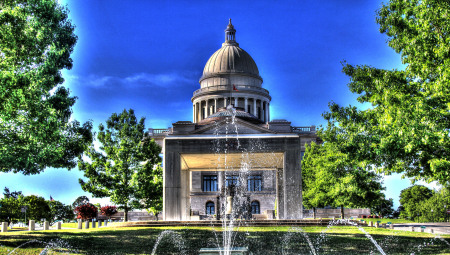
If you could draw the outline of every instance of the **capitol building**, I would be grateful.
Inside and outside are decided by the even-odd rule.
[[[271,120],[270,115],[271,97],[269,91],[263,88],[263,79],[253,58],[238,45],[236,38],[236,31],[230,20],[225,30],[225,40],[220,48],[207,61],[199,81],[201,87],[194,91],[191,99],[193,112],[192,121],[177,121],[168,129],[149,129],[149,135],[163,147],[163,220],[188,220],[221,219],[232,210],[241,214],[241,217],[249,217],[261,219],[302,219],[302,195],[301,158],[308,143],[319,140],[315,131],[315,126],[292,126],[289,120]],[[233,198],[233,208],[225,208],[230,200],[230,193]]]

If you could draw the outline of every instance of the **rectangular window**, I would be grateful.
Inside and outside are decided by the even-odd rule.
[[[238,186],[239,184],[239,176],[235,175],[228,175],[226,176],[226,180],[225,184],[227,188],[228,187],[231,185]]]
[[[262,191],[262,176],[260,175],[250,175],[248,178],[248,185],[247,187],[248,191]]]
[[[205,192],[210,192],[217,191],[218,189],[217,175],[204,175],[203,178],[202,186],[202,190]]]

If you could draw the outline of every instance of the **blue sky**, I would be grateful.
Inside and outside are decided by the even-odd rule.
[[[74,65],[73,70],[64,70],[65,84],[78,99],[73,110],[73,117],[82,122],[92,120],[95,128],[113,113],[132,108],[138,117],[146,116],[146,127],[165,128],[180,120],[192,120],[192,92],[200,87],[198,81],[208,58],[219,48],[224,40],[224,31],[230,17],[236,30],[236,40],[254,59],[264,80],[263,87],[269,90],[272,97],[271,105],[271,119],[288,119],[294,126],[325,125],[321,114],[328,110],[328,102],[333,101],[342,105],[359,105],[356,101],[356,95],[350,93],[347,87],[349,79],[341,72],[343,60],[351,64],[366,65],[388,69],[403,69],[400,58],[386,43],[386,35],[379,34],[375,11],[381,7],[381,1],[335,0],[321,1],[308,0],[302,1],[155,1],[135,0],[131,1],[105,0],[62,0],[61,3],[68,6],[71,20],[75,25],[78,42],[72,55]],[[21,190],[25,195],[36,194],[48,199],[50,195],[57,200],[70,205],[79,195],[91,196],[81,190],[78,180],[83,174],[76,169],[48,169],[38,175],[30,176],[8,173],[0,173],[0,187],[6,186],[13,190]],[[385,179],[387,197],[393,197],[397,208],[399,191],[411,185],[409,180],[400,180],[399,174]],[[106,204],[107,200],[94,200]]]

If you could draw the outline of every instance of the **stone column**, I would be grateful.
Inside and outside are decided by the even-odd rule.
[[[99,220],[98,223],[98,224],[99,229],[102,225],[102,220]]]
[[[1,225],[1,232],[7,232],[8,224],[7,222],[2,222]]]
[[[196,123],[197,121],[197,104],[198,103],[194,102],[194,109],[193,118],[193,122]]]
[[[284,144],[285,148],[284,157],[283,182],[284,215],[284,219],[301,219],[303,214],[302,209],[302,187],[300,159],[300,139],[286,139]]]
[[[197,102],[199,103],[199,115],[198,122],[202,120],[203,118],[203,112],[202,101]]]
[[[214,98],[214,113],[218,112],[217,111],[217,98]]]
[[[89,220],[86,220],[85,223],[85,229],[89,229]]]
[[[96,228],[96,223],[93,219],[92,224],[92,228]]]
[[[62,222],[60,221],[58,222],[57,223],[57,227],[56,225],[57,229],[57,230],[61,230],[62,226]]]
[[[261,119],[264,123],[264,115],[263,102],[264,101],[260,100],[260,113],[261,117],[260,115],[260,121]]]
[[[195,102],[193,105],[193,121],[195,124]]]
[[[29,231],[34,231],[35,229],[35,220],[29,220]]]
[[[270,122],[270,109],[269,111],[270,104],[271,103],[267,102],[267,107],[268,117],[267,122]]]
[[[44,221],[44,230],[49,230],[49,222],[48,221]]]
[[[227,97],[224,97],[224,107],[228,106],[227,105]]]
[[[253,114],[256,118],[257,116],[258,118],[257,113],[256,98],[253,98],[253,102],[254,108]]]
[[[181,213],[182,215],[181,206],[181,167],[180,144],[176,141],[170,140],[166,140],[165,148],[164,161],[164,187],[163,185],[164,193],[163,191],[164,201],[163,206],[164,220],[181,220]]]
[[[244,108],[245,112],[248,112],[248,97],[245,97],[245,105],[244,103],[245,110]]]
[[[269,117],[268,115],[269,111],[268,107],[269,109],[269,106],[267,101],[263,102],[265,103],[265,122],[269,122]]]
[[[106,227],[108,222],[108,220],[105,220],[104,223],[105,228]]]
[[[197,104],[198,104],[197,107],[197,122],[201,121],[202,119],[202,101],[198,101]]]
[[[238,107],[238,97],[235,97],[234,99],[235,103],[234,104],[235,108]]]
[[[82,229],[82,220],[80,219],[79,218],[77,223],[78,223],[77,229]]]
[[[207,98],[205,105],[205,110],[206,110],[205,114],[205,118],[207,118],[209,115],[209,106],[208,101],[209,101]]]

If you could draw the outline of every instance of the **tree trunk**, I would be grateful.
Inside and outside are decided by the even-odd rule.
[[[128,207],[125,207],[124,210],[124,222],[127,222],[128,220]]]
[[[313,207],[313,219],[316,219],[316,209],[317,208]]]
[[[344,219],[344,208],[341,204],[341,209],[340,207],[341,211],[341,219]]]

